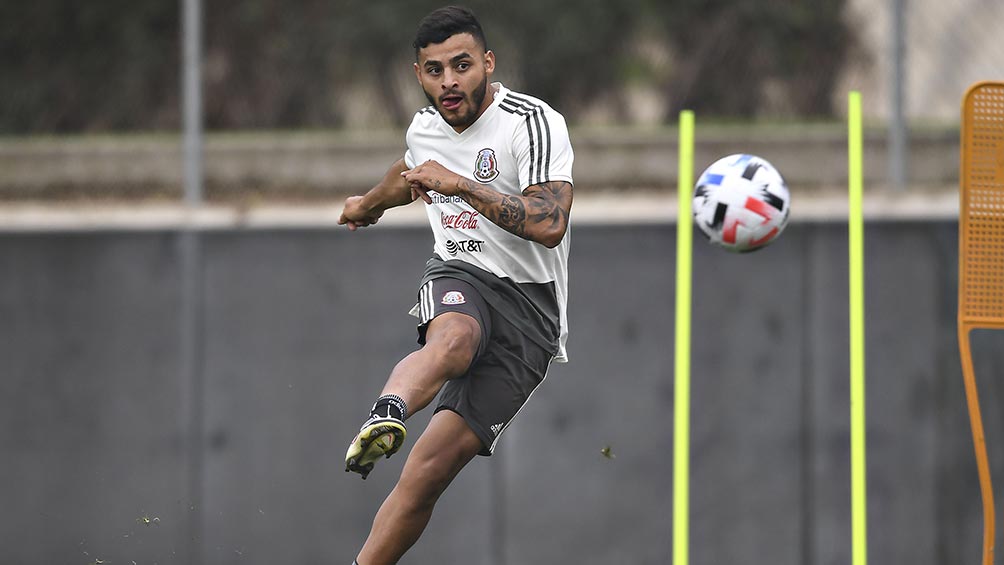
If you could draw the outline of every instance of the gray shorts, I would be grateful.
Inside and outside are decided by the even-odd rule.
[[[418,327],[419,343],[424,345],[428,323],[437,316],[447,312],[460,312],[475,318],[481,327],[482,337],[477,353],[466,373],[445,383],[435,411],[450,410],[461,416],[484,444],[479,455],[490,456],[503,432],[546,376],[547,369],[553,357],[551,353],[523,334],[485,301],[473,286],[458,279],[442,277],[427,282],[419,292],[420,323]]]

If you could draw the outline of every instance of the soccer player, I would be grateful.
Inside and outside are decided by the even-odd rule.
[[[542,101],[491,81],[496,59],[473,12],[452,5],[432,12],[420,22],[414,43],[416,76],[431,105],[417,112],[406,134],[406,153],[366,195],[348,197],[338,222],[353,230],[376,223],[386,209],[423,199],[435,238],[434,253],[427,263],[413,314],[418,317],[418,349],[399,361],[346,454],[346,469],[366,477],[379,459],[398,452],[406,436],[405,419],[428,405],[441,390],[434,414],[406,461],[398,482],[377,513],[369,536],[357,557],[358,565],[395,564],[419,538],[438,499],[456,475],[476,455],[490,456],[505,429],[544,379],[551,361],[565,361],[568,226],[572,197],[572,151],[564,118]]]

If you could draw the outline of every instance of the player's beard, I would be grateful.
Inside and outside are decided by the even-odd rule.
[[[442,107],[440,101],[423,88],[423,92],[430,103],[435,107],[446,122],[452,127],[469,127],[477,118],[487,93],[488,79],[487,74],[478,86],[471,92],[469,98],[465,93],[464,96],[470,103],[466,112],[460,115],[455,115],[453,118],[447,117],[446,112]]]

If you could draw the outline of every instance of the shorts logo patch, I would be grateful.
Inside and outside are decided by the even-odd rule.
[[[490,428],[492,432],[495,436],[499,436],[498,435],[504,426],[504,424],[502,423],[491,425]]]
[[[499,173],[496,156],[494,150],[490,148],[485,148],[480,151],[476,160],[474,171],[474,175],[478,181],[486,183],[492,181],[498,177]]]
[[[461,292],[457,291],[448,291],[443,297],[441,303],[445,305],[457,305],[466,303],[465,297]]]

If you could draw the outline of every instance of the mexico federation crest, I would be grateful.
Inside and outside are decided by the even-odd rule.
[[[456,305],[465,304],[466,302],[464,295],[459,291],[449,291],[442,297],[441,303],[445,305]]]
[[[494,149],[486,148],[479,151],[476,161],[474,171],[475,178],[481,182],[490,182],[496,178],[499,174],[496,157]]]

